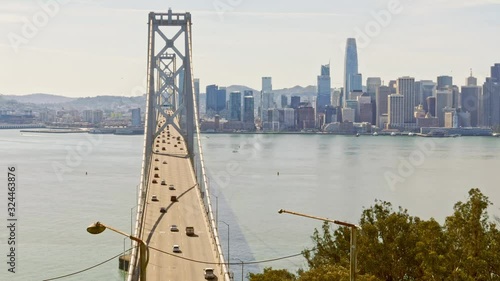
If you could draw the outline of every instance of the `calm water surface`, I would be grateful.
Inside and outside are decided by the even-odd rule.
[[[221,242],[227,254],[228,231],[230,262],[266,260],[300,253],[303,249],[312,245],[310,237],[314,229],[321,226],[321,222],[276,212],[281,208],[341,220],[357,222],[364,207],[372,205],[375,199],[387,200],[408,209],[410,214],[426,219],[433,217],[442,222],[446,216],[451,214],[454,202],[466,199],[469,188],[479,187],[495,205],[490,208],[490,215],[500,215],[500,194],[497,175],[500,164],[500,138],[471,138],[433,139],[431,144],[424,138],[369,136],[354,137],[321,135],[221,135],[207,134],[202,136],[209,175],[219,207],[219,220],[229,224],[219,223]],[[0,270],[0,280],[41,280],[77,271],[99,263],[123,251],[124,239],[117,234],[107,231],[97,236],[90,235],[85,230],[88,225],[98,220],[125,231],[130,231],[130,212],[135,210],[136,187],[140,180],[143,136],[127,136],[72,134],[22,134],[18,131],[4,130],[0,132],[1,167],[16,163],[19,171],[18,209],[19,225],[17,237],[20,244],[18,252],[18,271],[16,275],[7,274],[5,263]],[[99,267],[63,280],[123,280],[116,259]],[[266,266],[283,267],[295,270],[306,265],[304,260],[298,257],[274,262],[244,266],[245,272],[258,270]],[[2,255],[7,254],[6,229],[0,231]],[[0,208],[4,223],[6,223],[6,200],[0,200]],[[241,266],[235,264],[230,267],[235,273],[235,280],[240,280]],[[398,176],[398,181],[391,185],[387,180],[387,175]],[[0,182],[6,183],[5,173],[1,173]],[[1,198],[8,196],[4,188]]]

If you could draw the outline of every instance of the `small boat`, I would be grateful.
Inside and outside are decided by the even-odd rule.
[[[500,133],[493,133],[492,136],[495,137],[500,137]]]
[[[356,137],[359,137],[361,135],[358,133],[356,133]]]
[[[414,136],[414,133],[413,132],[409,132],[408,135],[409,136]]]
[[[239,152],[236,150],[231,151],[234,153],[235,153]]]
[[[391,132],[390,136],[391,135],[392,136],[396,136],[396,132]]]
[[[373,136],[378,136],[378,134],[379,133],[375,132],[374,131]]]

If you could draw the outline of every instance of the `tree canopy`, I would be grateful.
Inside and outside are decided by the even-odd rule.
[[[357,280],[363,281],[430,280],[457,281],[495,281],[500,280],[500,232],[496,224],[490,220],[486,209],[492,204],[479,189],[470,189],[467,202],[457,202],[454,206],[452,215],[447,217],[442,225],[433,219],[425,220],[409,215],[407,210],[400,207],[396,210],[387,201],[376,201],[374,205],[362,212],[359,224],[363,230],[358,232],[357,247]],[[331,232],[329,224],[325,222],[320,230],[315,229],[312,236],[314,247],[303,251],[303,255],[309,265],[309,270],[299,270],[296,275],[285,270],[276,270],[267,267],[262,274],[249,274],[249,281],[286,281],[290,280],[305,281],[349,281],[350,229],[346,227],[341,227]]]

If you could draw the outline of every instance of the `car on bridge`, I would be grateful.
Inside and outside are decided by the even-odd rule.
[[[209,280],[217,278],[216,277],[214,273],[214,269],[212,268],[205,268],[204,271],[204,275],[205,279]]]
[[[173,252],[176,253],[181,253],[181,251],[179,245],[173,245]]]

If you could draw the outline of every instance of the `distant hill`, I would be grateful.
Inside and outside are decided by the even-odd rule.
[[[21,103],[42,104],[54,104],[71,102],[71,101],[76,99],[74,98],[64,97],[64,96],[48,94],[36,93],[37,94],[32,94],[19,96],[15,95],[1,95],[0,98],[1,97],[7,100],[14,100]]]
[[[291,88],[277,89],[273,90],[276,96],[277,95],[315,95],[316,93],[316,87],[314,86],[309,86],[303,87],[298,85]],[[260,90],[256,90],[246,86],[240,85],[232,85],[225,88],[228,94],[231,92],[235,91],[239,91],[243,93],[246,90],[251,90],[254,92],[254,96],[256,96],[259,92],[260,94]]]

